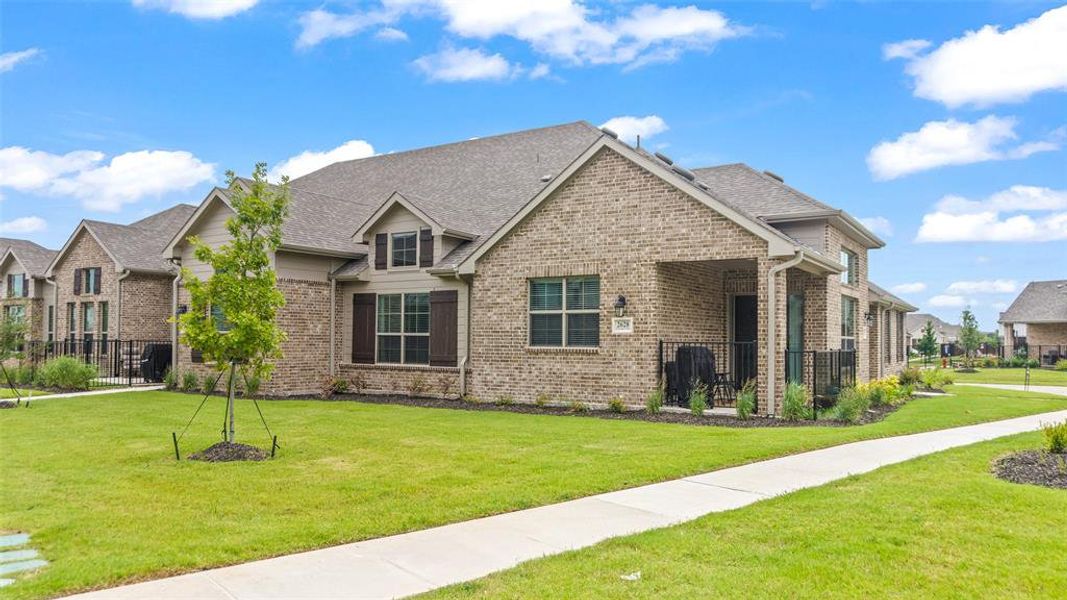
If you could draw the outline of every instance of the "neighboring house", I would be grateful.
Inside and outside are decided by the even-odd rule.
[[[43,339],[54,327],[54,308],[52,304],[53,295],[46,279],[47,267],[57,252],[27,240],[0,238],[0,306],[5,317],[26,323],[25,337],[30,340]]]
[[[875,379],[899,372],[907,366],[908,332],[906,323],[910,313],[919,309],[873,283],[868,281],[870,302],[869,313],[874,321],[869,340],[870,376]]]
[[[173,311],[173,295],[176,267],[162,258],[162,249],[196,208],[189,205],[181,204],[127,225],[91,220],[82,220],[61,250],[55,254],[48,268],[49,279],[54,282],[55,340],[80,340],[97,343],[104,349],[108,341],[169,341],[172,336],[169,318]]]
[[[869,327],[877,328],[867,281],[867,251],[885,245],[855,219],[788,186],[776,176],[736,164],[690,171],[623,143],[610,133],[580,122],[334,164],[291,181],[292,203],[274,262],[287,303],[278,316],[289,337],[266,392],[278,394],[313,393],[330,374],[360,379],[370,392],[468,393],[486,399],[507,396],[530,402],[543,393],[561,399],[603,402],[615,397],[639,405],[679,356],[659,343],[697,342],[706,345],[711,370],[737,383],[749,374],[757,379],[761,412],[776,412],[787,379],[828,381],[829,370],[843,365],[865,381],[871,373]],[[227,189],[213,189],[164,252],[202,277],[211,269],[196,260],[185,238],[194,234],[213,246],[227,241],[224,221],[233,214]],[[205,369],[188,347],[174,352],[178,370]],[[189,304],[184,287],[179,290],[179,305]],[[890,310],[909,310],[905,303],[889,303]]]
[[[948,323],[931,314],[923,313],[913,313],[906,316],[906,325],[907,333],[911,340],[911,346],[916,348],[923,334],[923,330],[928,322],[932,324],[937,344],[942,347],[946,345],[955,345],[959,340],[960,326]]]
[[[1067,358],[1067,280],[1031,281],[1013,302],[1008,309],[1000,314],[999,322],[1005,346],[1005,356],[1013,355],[1022,348],[1016,348],[1017,337],[1025,332],[1025,352],[1029,357],[1040,360],[1043,365],[1052,365],[1061,358]]]

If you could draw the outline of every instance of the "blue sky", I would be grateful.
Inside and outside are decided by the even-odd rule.
[[[114,0],[103,2],[4,2],[0,31],[0,236],[24,237],[58,248],[82,217],[128,222],[181,201],[197,204],[228,168],[247,173],[256,160],[293,174],[334,158],[349,158],[582,119],[598,125],[620,117],[623,133],[644,131],[643,141],[690,168],[739,161],[776,172],[800,190],[873,222],[888,245],[871,254],[871,278],[923,308],[954,322],[963,306],[971,306],[986,329],[1026,281],[1067,277],[1067,8],[1048,2],[951,3],[601,3],[546,0],[535,11],[513,3],[443,0],[302,3],[246,0]]]

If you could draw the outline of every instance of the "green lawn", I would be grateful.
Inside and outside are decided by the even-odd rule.
[[[1006,483],[989,474],[991,460],[1008,451],[1039,446],[1040,436],[1034,433],[997,440],[924,457],[818,488],[801,491],[730,512],[714,514],[675,527],[614,539],[590,548],[524,564],[496,575],[426,595],[433,598],[735,598],[1062,598],[1067,586],[1067,534],[1067,491]],[[620,575],[641,571],[638,581],[623,581]]]
[[[0,591],[11,598],[42,597],[418,529],[706,471],[750,461],[860,439],[941,428],[1067,408],[1067,398],[956,387],[956,396],[917,399],[880,423],[857,427],[735,429],[520,414],[426,409],[341,402],[281,401],[264,403],[264,410],[283,447],[277,459],[265,463],[209,464],[173,460],[170,431],[180,430],[199,402],[197,396],[152,392],[34,402],[33,409],[0,411],[0,531],[26,531],[52,565]],[[213,444],[222,422],[222,398],[213,398],[182,444],[186,453]],[[250,403],[238,401],[239,438],[267,446],[267,438]]]
[[[19,388],[18,390],[20,395],[24,398],[32,398],[44,396],[50,393],[43,391]],[[15,392],[9,387],[0,387],[0,399],[11,399],[16,398]]]
[[[982,368],[976,373],[953,373],[956,382],[981,383],[998,383],[1023,385],[1025,381],[1025,368]],[[1030,369],[1030,385],[1067,386],[1067,371],[1058,371],[1046,369]]]

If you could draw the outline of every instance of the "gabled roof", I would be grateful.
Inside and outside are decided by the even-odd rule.
[[[1067,322],[1067,280],[1031,281],[1023,290],[1006,311],[1001,313],[999,321],[1011,323],[1028,323]]]
[[[923,328],[928,321],[932,324],[935,331],[949,337],[958,337],[960,329],[960,325],[951,324],[946,322],[932,314],[926,313],[908,313],[905,318],[905,326],[908,332],[913,331]]]
[[[883,304],[902,311],[906,313],[918,310],[918,308],[889,292],[872,282],[868,281],[868,287],[870,294],[870,300],[876,302]]]
[[[367,234],[382,217],[392,208],[398,205],[414,214],[433,229],[434,235],[448,235],[465,239],[478,237],[463,230],[466,221],[464,213],[451,206],[417,196],[394,191],[382,204],[360,227],[352,237],[358,241],[364,241]]]
[[[9,238],[0,238],[0,259],[4,258],[10,252],[26,270],[27,276],[39,278],[45,277],[49,265],[57,252],[46,248],[28,240]]]
[[[163,259],[162,251],[173,235],[195,211],[196,207],[186,204],[180,204],[127,225],[87,219],[82,221],[72,234],[64,246],[53,258],[48,267],[49,272],[53,269],[62,256],[66,254],[79,234],[83,231],[92,236],[114,262],[116,270],[128,270],[140,272],[165,274],[173,272],[173,267]]]
[[[741,163],[692,169],[697,178],[708,185],[712,193],[736,206],[750,215],[774,223],[823,218],[830,220],[869,248],[883,247],[885,243],[845,211],[828,205],[786,184],[778,178]]]

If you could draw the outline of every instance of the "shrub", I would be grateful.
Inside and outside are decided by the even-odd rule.
[[[169,368],[165,372],[163,379],[163,385],[166,390],[174,390],[177,388],[179,379],[178,373]]]
[[[783,399],[782,414],[783,418],[790,421],[793,421],[810,418],[811,414],[811,408],[808,404],[809,395],[806,387],[800,383],[794,382],[789,382],[786,386]]]
[[[608,406],[609,410],[614,413],[621,413],[625,412],[625,405],[622,399],[618,397],[615,397],[609,400]]]
[[[253,375],[246,377],[245,376],[243,396],[246,397],[253,397],[257,395],[260,389],[262,381],[258,376]]]
[[[192,392],[196,390],[199,384],[197,376],[195,372],[190,371],[183,374],[181,382],[181,391],[186,392]]]
[[[1067,359],[1059,359],[1055,364],[1054,369],[1057,371],[1067,371]]]
[[[438,380],[438,390],[441,395],[446,398],[451,397],[456,381],[456,377],[449,375],[441,375]]]
[[[33,384],[36,376],[34,369],[29,365],[19,365],[8,369],[8,372],[13,382],[18,385],[29,385]],[[0,384],[7,385],[7,380],[2,380]]]
[[[920,383],[922,375],[921,370],[915,367],[908,367],[901,372],[898,377],[899,383],[903,386],[911,385],[913,386]]]
[[[91,382],[97,375],[96,368],[70,356],[62,356],[52,359],[41,366],[36,375],[38,384],[44,387],[74,390],[87,390]]]
[[[737,417],[742,420],[748,420],[755,411],[756,407],[756,381],[750,378],[742,387],[738,395],[736,402],[736,409]]]
[[[343,378],[331,376],[327,378],[322,385],[320,392],[321,397],[324,399],[330,399],[336,394],[342,394],[347,392],[349,387],[349,382]]]
[[[219,377],[219,373],[211,372],[203,375],[199,388],[201,393],[208,394],[215,391]]]
[[[707,408],[707,388],[702,384],[697,384],[692,387],[689,396],[689,407],[692,414],[696,416],[702,416]]]
[[[869,396],[854,387],[842,389],[832,410],[832,414],[835,419],[854,423],[859,421],[862,416],[871,406]]]
[[[583,413],[587,412],[588,408],[585,403],[579,400],[572,400],[569,405],[571,412],[578,413]]]
[[[538,394],[535,400],[536,406],[543,408],[549,405],[551,401],[551,396],[548,394],[543,392]]]
[[[424,376],[421,374],[415,374],[408,383],[407,390],[411,396],[420,396],[425,394],[429,390],[429,386],[426,381]]]
[[[515,404],[514,400],[512,396],[508,395],[501,395],[496,398],[494,403],[498,406],[510,406]]]
[[[953,382],[953,378],[950,373],[939,368],[923,371],[922,376],[923,384],[927,389],[942,390],[944,386]]]
[[[1056,453],[1060,454],[1067,453],[1067,419],[1063,423],[1057,423],[1046,424],[1042,426],[1046,448],[1051,453]]]
[[[358,395],[363,395],[366,391],[368,387],[368,384],[364,375],[357,372],[350,380],[350,388]]]
[[[480,404],[481,400],[476,396],[472,394],[466,394],[461,397],[461,401],[473,404]]]
[[[661,411],[665,394],[663,388],[659,387],[650,392],[646,400],[646,411],[650,414],[656,414]]]

